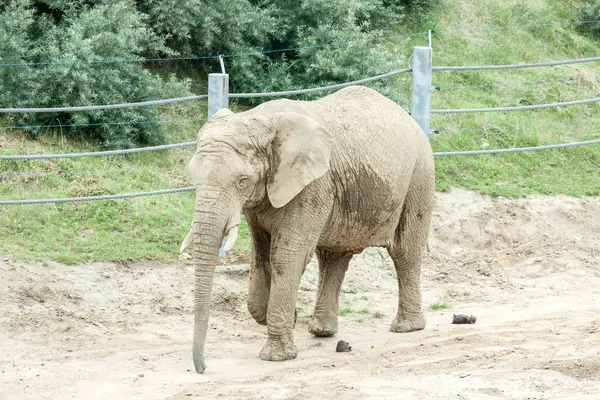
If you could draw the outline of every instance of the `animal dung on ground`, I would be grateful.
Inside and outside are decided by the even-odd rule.
[[[336,352],[351,352],[352,348],[349,344],[348,342],[341,340],[339,341],[338,342],[336,348]]]
[[[452,323],[455,324],[474,324],[476,321],[476,317],[472,315],[468,316],[463,314],[453,314],[453,319]]]

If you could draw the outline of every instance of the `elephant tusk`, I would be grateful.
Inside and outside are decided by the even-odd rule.
[[[231,229],[228,234],[226,243],[225,244],[223,248],[223,250],[225,253],[231,250],[236,242],[239,230],[239,226],[236,225],[236,226]]]
[[[235,244],[239,231],[239,226],[236,225],[231,229],[227,235],[227,239],[225,244],[222,249],[225,253],[231,250]],[[180,254],[193,242],[194,227],[192,226],[183,241],[180,247]]]
[[[193,240],[193,236],[194,230],[193,225],[184,239],[180,248],[180,253],[181,253],[190,245]]]

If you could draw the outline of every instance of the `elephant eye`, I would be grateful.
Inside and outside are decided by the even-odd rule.
[[[238,187],[241,189],[247,188],[249,181],[248,177],[243,176],[238,179]]]

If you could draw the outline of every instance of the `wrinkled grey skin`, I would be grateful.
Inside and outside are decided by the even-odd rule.
[[[316,101],[307,102],[282,99],[265,103],[249,111],[235,114],[228,110],[220,110],[199,132],[197,149],[189,164],[190,176],[196,187],[196,200],[192,228],[182,248],[193,241],[195,245],[195,316],[193,357],[197,373],[205,370],[203,351],[207,328],[211,290],[218,251],[225,235],[235,236],[242,211],[246,217],[252,239],[252,257],[249,288],[248,310],[256,321],[268,326],[268,339],[260,354],[262,360],[279,361],[293,359],[298,355],[293,339],[295,308],[299,283],[306,266],[315,252],[319,262],[317,300],[309,330],[315,336],[332,336],[338,331],[338,296],[351,256],[370,246],[386,247],[395,264],[399,289],[398,312],[389,329],[395,332],[407,332],[424,329],[426,323],[421,307],[420,276],[422,252],[428,236],[434,197],[434,160],[428,140],[418,125],[401,107],[370,88],[353,85]]]

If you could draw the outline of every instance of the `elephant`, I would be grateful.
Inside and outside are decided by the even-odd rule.
[[[314,336],[332,336],[338,332],[339,293],[351,258],[368,247],[386,247],[395,267],[399,290],[397,314],[390,327],[392,332],[409,332],[425,329],[426,321],[421,306],[420,282],[422,254],[428,238],[435,195],[434,181],[435,175],[433,154],[427,137],[416,122],[404,109],[375,90],[362,86],[350,86],[316,100],[275,99],[238,114],[224,108],[215,113],[198,132],[196,149],[187,166],[190,179],[196,189],[192,227],[179,250],[193,244],[195,263],[195,315],[193,337],[193,360],[197,373],[203,373],[206,367],[203,354],[208,322],[211,291],[219,249],[226,236],[225,251],[231,250],[236,240],[242,213],[245,217],[252,242],[247,309],[255,321],[267,327],[268,335],[266,343],[260,352],[260,359],[270,361],[294,360],[298,353],[293,338],[297,295],[301,278],[310,260],[316,254],[319,267],[315,309],[308,329]]]

